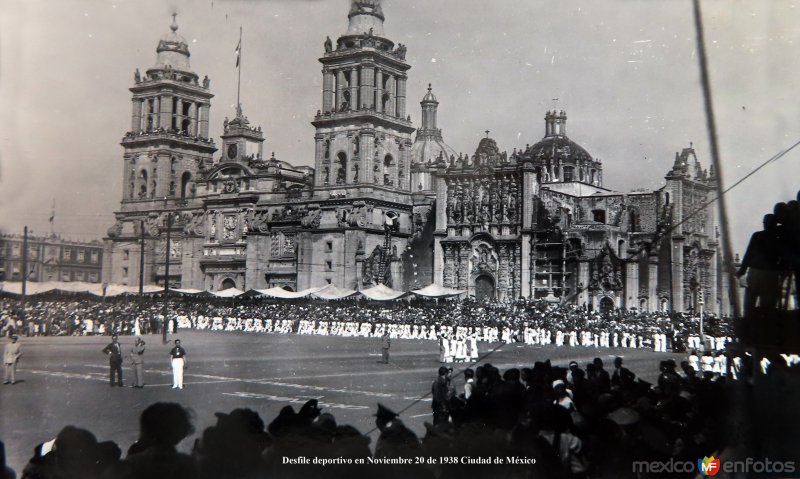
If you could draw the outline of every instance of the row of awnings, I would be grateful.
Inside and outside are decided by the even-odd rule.
[[[343,289],[331,284],[325,286],[310,288],[296,292],[277,287],[266,289],[253,289],[246,291],[233,288],[212,292],[195,289],[170,289],[170,293],[188,296],[204,296],[224,298],[243,297],[263,297],[283,299],[311,298],[325,300],[336,300],[361,296],[367,299],[377,301],[392,301],[412,295],[429,298],[445,298],[463,295],[466,291],[432,284],[421,289],[410,291],[398,291],[381,284],[364,290]],[[27,282],[25,295],[32,296],[51,292],[84,293],[100,297],[113,297],[123,295],[134,295],[139,293],[139,286],[110,284],[105,287],[97,283],[48,281],[50,282]],[[22,282],[0,282],[0,292],[15,295],[22,295]],[[164,288],[156,285],[145,285],[142,292],[149,295],[163,293]]]

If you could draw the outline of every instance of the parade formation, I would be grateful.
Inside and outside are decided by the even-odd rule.
[[[792,338],[800,335],[800,197],[776,204],[740,259],[734,260],[714,131],[710,161],[704,166],[692,141],[662,163],[645,157],[647,167],[663,173],[659,185],[623,192],[609,188],[610,164],[632,154],[620,147],[606,164],[566,135],[567,112],[559,107],[544,112],[544,136],[530,136],[530,124],[501,123],[520,143],[504,152],[488,129],[473,139],[475,152],[459,153],[446,143],[438,119],[440,103],[430,81],[420,103],[421,122],[416,129],[410,113],[412,59],[407,46],[389,39],[381,0],[349,0],[346,30],[334,39],[318,32],[321,103],[306,113],[313,127],[313,166],[296,165],[265,153],[266,131],[246,117],[241,99],[243,28],[235,49],[236,103],[228,105],[217,149],[211,119],[212,81],[190,66],[190,47],[202,56],[205,44],[182,33],[203,30],[173,16],[156,47],[154,65],[133,71],[129,128],[122,133],[121,198],[101,244],[57,240],[50,215],[51,236],[0,234],[0,336],[3,340],[4,387],[0,388],[0,479],[18,476],[6,463],[6,444],[22,433],[31,444],[14,444],[13,455],[21,479],[416,478],[434,479],[639,478],[677,463],[705,474],[731,457],[779,457],[782,474],[796,472],[797,439],[774,421],[795,420],[800,358]],[[492,59],[459,31],[457,43],[490,70]],[[520,101],[514,114],[541,125],[541,117]],[[476,86],[466,80],[442,99],[471,95]],[[138,416],[138,438],[130,442],[131,416]],[[413,29],[396,38],[425,38]],[[705,49],[701,49],[701,74],[706,75]],[[637,49],[653,40],[632,40]],[[217,420],[196,417],[195,408]],[[705,77],[706,108],[712,109]],[[705,47],[701,28],[697,48]]]

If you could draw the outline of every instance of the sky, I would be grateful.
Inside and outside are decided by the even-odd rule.
[[[180,33],[188,40],[193,71],[212,80],[211,131],[219,146],[224,117],[233,117],[236,98],[235,50],[241,25],[243,32],[241,96],[245,114],[266,132],[265,151],[296,165],[313,165],[313,116],[321,106],[321,64],[324,37],[338,38],[347,29],[348,0],[3,0],[0,10],[0,232],[21,232],[25,224],[39,235],[50,231],[49,217],[55,201],[54,232],[71,239],[102,239],[122,198],[123,148],[118,144],[130,125],[133,70],[144,71],[155,63],[158,40],[168,32],[175,11]],[[383,0],[387,37],[408,47],[408,110],[416,127],[420,122],[420,102],[430,82],[440,103],[438,120],[446,142],[459,152],[473,153],[486,130],[508,153],[544,137],[544,113],[554,107],[568,112],[567,135],[604,163],[604,186],[623,192],[660,188],[677,152],[692,143],[705,169],[711,162],[701,87],[691,1],[575,0],[550,1],[518,0]],[[724,183],[729,186],[773,156],[800,141],[800,114],[796,92],[800,82],[800,6],[790,1],[703,0],[702,5]],[[729,193],[728,204],[734,251],[742,253],[749,237],[775,202],[792,200],[800,187],[800,151],[800,147],[765,167]]]

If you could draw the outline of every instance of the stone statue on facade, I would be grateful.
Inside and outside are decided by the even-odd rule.
[[[332,52],[333,48],[332,47],[332,42],[329,36],[326,36],[326,39],[324,43],[324,48],[326,53],[328,53]]]
[[[468,196],[464,198],[464,204],[463,223],[471,223],[474,221],[473,210],[473,198]]]
[[[123,228],[123,223],[121,220],[117,220],[115,224],[108,229],[107,234],[108,237],[113,238],[119,237],[121,235]]]
[[[134,73],[134,79],[136,84],[140,83],[141,81],[141,75],[139,69],[137,68]]]

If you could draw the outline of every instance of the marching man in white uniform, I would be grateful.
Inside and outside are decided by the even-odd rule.
[[[171,362],[173,373],[173,388],[183,389],[184,387],[183,381],[184,371],[186,367],[186,351],[183,347],[182,349],[180,340],[177,339],[174,341],[175,345],[170,352]]]

